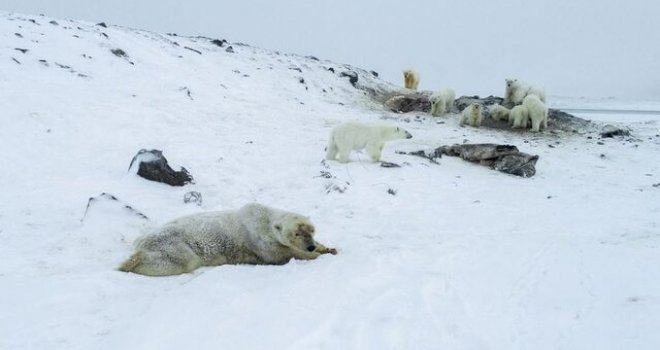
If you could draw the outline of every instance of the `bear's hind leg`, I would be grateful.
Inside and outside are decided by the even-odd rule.
[[[344,163],[348,163],[350,160],[350,156],[351,148],[343,148],[339,147],[338,152],[339,150],[339,162]]]

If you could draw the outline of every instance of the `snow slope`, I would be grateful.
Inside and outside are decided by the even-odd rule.
[[[660,188],[651,185],[660,183],[660,122],[656,116],[625,124],[633,130],[633,139],[598,139],[596,135],[534,134],[459,127],[457,115],[438,120],[424,114],[395,115],[372,102],[338,73],[347,69],[360,72],[360,83],[385,86],[366,72],[332,62],[268,51],[233,43],[233,54],[201,37],[188,38],[75,21],[2,13],[0,17],[1,195],[0,218],[0,349],[304,349],[657,349],[660,345],[660,253]],[[131,242],[144,231],[182,215],[203,210],[233,209],[252,201],[304,213],[316,224],[318,241],[338,249],[340,254],[278,266],[225,266],[201,269],[182,276],[155,278],[117,272],[115,267],[132,252]],[[354,154],[352,163],[322,162],[328,133],[336,123],[351,120],[397,122],[415,137],[386,144],[383,159],[401,164],[402,168],[384,168],[369,162],[366,154]],[[453,158],[442,158],[438,166],[423,159],[394,153],[465,142],[514,143],[521,151],[540,155],[536,176],[524,180]],[[126,171],[131,159],[140,148],[161,149],[173,167],[186,166],[197,183],[178,189],[144,180]],[[92,207],[83,221],[87,199],[107,191],[151,218],[147,222],[110,203]],[[184,193],[199,190],[205,199],[201,207],[182,203]],[[115,48],[125,51],[127,58],[113,55]]]

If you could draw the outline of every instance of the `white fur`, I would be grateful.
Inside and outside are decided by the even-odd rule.
[[[377,124],[366,124],[358,122],[346,122],[335,127],[330,134],[327,150],[326,159],[334,161],[339,153],[339,161],[345,163],[349,161],[350,152],[353,150],[357,151],[365,149],[374,162],[380,161],[382,150],[385,142],[398,139],[412,138],[412,135],[404,129],[393,125]]]
[[[455,98],[455,94],[454,90],[449,88],[440,90],[433,93],[430,98],[431,106],[431,114],[434,116],[439,116],[451,112]]]
[[[508,121],[509,119],[510,111],[509,109],[498,104],[497,104],[490,106],[489,111],[490,115],[493,120],[502,121]]]
[[[135,253],[118,268],[122,271],[154,276],[172,275],[190,272],[201,266],[215,266],[225,264],[284,264],[293,258],[300,259],[314,259],[322,254],[329,253],[335,254],[336,250],[327,248],[313,239],[314,228],[308,218],[302,215],[254,203],[246,205],[237,210],[220,211],[200,213],[182,217],[163,225],[157,231],[138,240]]]
[[[527,128],[529,119],[529,112],[527,108],[523,105],[519,105],[512,108],[510,114],[509,120],[509,124],[512,125],[512,128]]]
[[[512,107],[521,104],[524,98],[528,95],[537,95],[541,101],[545,103],[546,98],[544,89],[542,88],[532,86],[521,80],[517,79],[506,79],[506,84],[504,100],[503,104],[507,107],[511,108]]]
[[[476,103],[472,103],[463,110],[461,116],[460,125],[464,125],[467,124],[476,127],[480,127],[482,120],[482,110],[483,108],[481,104]]]
[[[417,90],[419,83],[420,78],[419,77],[419,73],[413,70],[409,69],[403,71],[404,79],[404,86],[409,89]]]
[[[523,106],[527,108],[529,112],[529,117],[531,121],[531,130],[537,133],[540,129],[541,124],[545,130],[547,127],[548,109],[538,96],[534,95],[529,95],[524,98],[523,102]]]

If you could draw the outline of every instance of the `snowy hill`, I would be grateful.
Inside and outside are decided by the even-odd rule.
[[[0,126],[2,199],[0,211],[0,349],[497,349],[656,349],[660,344],[660,271],[656,268],[660,262],[660,121],[652,117],[632,123],[613,123],[631,128],[632,138],[599,139],[596,134],[530,133],[458,127],[458,115],[437,120],[421,112],[402,115],[389,112],[340,75],[345,71],[358,72],[360,87],[396,89],[365,70],[315,58],[290,55],[202,37],[183,37],[83,22],[3,13],[0,17]],[[219,266],[176,277],[150,278],[114,270],[131,253],[133,240],[148,229],[185,214],[208,210],[232,209],[253,201],[309,215],[317,228],[317,240],[340,251],[313,261],[293,261],[283,266]],[[365,154],[352,154],[352,163],[322,162],[328,135],[334,125],[347,120],[377,121],[382,120],[405,127],[415,137],[386,144],[382,159],[403,165],[399,168],[384,168],[370,162]],[[437,163],[397,153],[466,142],[514,143],[521,151],[540,156],[534,178],[518,178],[454,158],[443,158]],[[174,187],[147,181],[126,171],[132,158],[141,148],[161,150],[175,169],[183,165],[195,178],[193,185]],[[110,203],[92,208],[84,218],[87,199],[107,191],[150,218],[145,221]],[[182,202],[185,192],[199,191],[205,199],[201,207]]]

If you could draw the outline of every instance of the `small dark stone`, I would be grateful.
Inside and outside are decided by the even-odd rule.
[[[593,139],[593,137],[591,136],[587,136],[587,139]]]
[[[304,84],[305,84],[305,81],[303,77],[300,77],[299,79],[299,83]]]
[[[232,46],[228,46],[225,51],[229,53],[234,53],[234,50]]]
[[[329,67],[328,69],[327,67],[327,70],[333,73],[335,73],[335,69],[333,67]]]
[[[18,33],[14,33],[14,35],[20,38],[23,38],[22,34]]]
[[[185,168],[181,167],[181,171],[174,171],[169,165],[165,157],[163,156],[162,151],[153,149],[148,151],[146,149],[142,149],[134,156],[129,166],[129,171],[134,165],[139,167],[137,173],[140,176],[148,180],[165,183],[174,186],[183,186],[189,183],[193,183],[193,178]]]
[[[599,145],[603,145],[606,143],[599,141],[596,143]]]
[[[15,48],[16,51],[19,51],[23,53],[24,54],[28,52],[29,51],[28,49],[20,48]]]
[[[290,70],[294,70],[302,73],[302,69],[298,67],[289,67]]]
[[[548,147],[551,148],[555,148],[555,146],[551,144],[548,144]]]
[[[379,77],[379,73],[378,73],[375,71],[371,70],[370,73],[375,77]]]
[[[358,74],[352,71],[345,71],[340,74],[341,77],[348,77],[349,79],[349,81],[353,87],[357,87],[358,78]]]
[[[28,19],[30,20],[28,21],[38,25],[39,24],[35,21],[37,20],[32,19]]]
[[[396,168],[401,167],[400,165],[395,163],[383,161],[383,162],[380,163],[380,166],[386,168]]]
[[[107,28],[107,26],[105,22],[101,22],[96,24],[98,26],[100,26],[106,28]]]
[[[397,194],[397,190],[395,190],[391,188],[389,188],[387,192],[388,194],[393,195],[393,196]]]
[[[118,48],[116,49],[111,49],[111,51],[115,56],[120,57],[127,58],[128,56],[124,50]]]
[[[319,59],[317,57],[313,56],[305,56],[308,58],[315,61],[319,61]]]
[[[184,203],[193,203],[197,205],[197,206],[201,206],[202,204],[202,196],[200,192],[195,191],[191,191],[184,194]]]
[[[67,65],[65,65],[55,62],[56,65],[63,69],[71,69],[71,67]]]
[[[652,186],[657,188],[660,187],[660,183],[655,183],[657,184],[653,184]]]
[[[21,63],[21,62],[17,60],[18,59],[12,57],[12,60],[16,63],[20,65]]]
[[[102,32],[99,34],[107,39],[109,39],[109,37],[106,33]]]
[[[166,33],[166,35],[171,36],[179,36],[175,33]]]
[[[218,39],[214,39],[210,41],[211,43],[220,47],[224,47],[224,45],[228,43],[225,39],[220,40]],[[175,34],[174,34],[175,36],[177,35]]]
[[[54,25],[58,25],[58,22],[54,20],[53,20],[49,22],[50,24]]]

